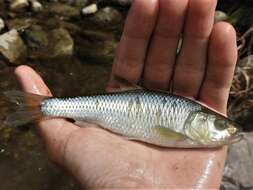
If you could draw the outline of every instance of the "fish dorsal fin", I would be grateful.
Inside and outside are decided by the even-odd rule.
[[[141,90],[145,90],[154,91],[170,95],[172,94],[171,92],[159,89],[152,88],[148,88],[140,86],[137,84],[131,82],[119,76],[114,76],[114,80],[116,80],[119,84],[120,82],[120,88],[117,90],[115,91],[128,91]]]
[[[176,140],[176,141],[185,139],[186,138],[185,135],[182,134],[174,131],[166,127],[162,126],[155,126],[154,128],[155,132],[162,136],[162,137],[167,138],[171,140]]]
[[[139,90],[143,90],[144,88],[127,80],[123,78],[118,76],[114,76],[114,80],[116,80],[120,85],[119,89],[114,90],[116,89],[112,90],[114,91],[126,91]]]
[[[169,95],[178,96],[180,95],[174,94],[172,92],[164,90],[152,88],[148,88],[140,86],[137,84],[131,82],[119,76],[114,76],[114,80],[118,82],[119,84],[120,82],[120,87],[117,89],[113,89],[113,92],[115,92],[129,91],[144,90],[157,92],[164,93],[162,94]]]

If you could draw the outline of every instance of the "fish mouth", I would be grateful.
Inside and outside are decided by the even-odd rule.
[[[231,143],[232,144],[237,143],[243,139],[244,139],[244,135],[242,133],[238,133],[240,134],[237,134],[233,136],[232,137],[229,141],[229,145]]]

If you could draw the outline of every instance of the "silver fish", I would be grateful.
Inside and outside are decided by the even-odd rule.
[[[15,102],[22,106],[22,110],[14,114],[7,119],[7,123],[15,125],[24,123],[44,117],[53,117],[72,118],[78,125],[82,122],[89,122],[97,124],[102,127],[115,133],[120,134],[128,138],[156,145],[165,147],[188,148],[217,147],[237,141],[241,138],[238,126],[227,118],[192,100],[179,96],[174,95],[159,91],[145,90],[140,89],[127,91],[70,98],[52,98],[18,92],[7,92],[6,96],[10,98],[12,102]],[[28,100],[24,102],[24,98]]]

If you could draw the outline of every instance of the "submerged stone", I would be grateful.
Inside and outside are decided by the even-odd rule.
[[[48,38],[47,33],[43,30],[41,26],[37,25],[32,25],[31,27],[26,30],[25,29],[24,36],[25,40],[28,46],[34,48],[39,48],[48,46]]]
[[[19,35],[17,31],[18,30],[12,30],[2,35],[0,35],[0,52],[10,63],[15,64],[19,64],[25,57],[27,49],[26,48],[25,44],[24,44],[22,39]]]
[[[72,55],[73,54],[74,46],[74,42],[72,38],[67,30],[63,28],[61,28],[50,30],[46,30],[42,28],[42,27],[38,25],[34,25],[25,31],[23,36],[24,36],[25,41],[29,48],[29,58],[34,59],[39,59],[43,60],[60,57],[67,57]]]
[[[43,10],[43,6],[42,5],[39,1],[35,0],[30,0],[31,4],[32,11],[37,12],[39,12]]]
[[[79,8],[71,6],[66,4],[60,3],[52,3],[49,7],[49,12],[65,17],[69,18],[74,17],[78,17],[80,16],[80,12]]]
[[[30,18],[15,18],[17,19],[8,20],[7,22],[7,26],[10,30],[13,29],[20,31],[22,31],[27,28],[29,28],[32,24],[36,22],[37,21]]]
[[[107,7],[100,9],[92,18],[93,21],[98,24],[102,25],[113,24],[117,24],[121,22],[122,20],[122,16],[120,12],[116,9],[111,7]]]
[[[10,5],[10,9],[13,11],[18,11],[22,10],[27,7],[29,6],[29,4],[28,0],[12,0]]]
[[[53,45],[52,49],[52,53],[51,57],[59,57],[70,56],[73,54],[74,44],[72,37],[70,35],[66,29],[60,28],[61,29],[56,29],[51,32],[52,45]]]
[[[108,64],[112,63],[115,54],[115,50],[117,45],[117,40],[111,35],[107,33],[99,31],[98,32],[94,31],[83,31],[83,36],[87,36],[85,38],[81,38],[77,40],[76,41],[77,53],[80,58],[91,61],[95,63],[103,63]],[[92,41],[88,39],[93,39]]]

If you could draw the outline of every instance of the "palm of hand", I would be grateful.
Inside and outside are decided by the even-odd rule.
[[[236,60],[236,47],[235,32],[229,24],[223,23],[213,24],[213,18],[216,2],[212,0],[192,0],[172,1],[156,0],[152,1],[136,0],[131,8],[114,63],[112,76],[108,89],[112,90],[120,86],[113,76],[120,76],[132,82],[138,82],[142,76],[146,87],[168,90],[174,71],[174,79],[173,84],[175,92],[201,101],[221,112],[225,112],[228,95]],[[162,149],[131,141],[125,139],[88,124],[86,128],[80,128],[62,119],[53,119],[40,122],[38,129],[46,144],[52,160],[69,170],[84,186],[106,188],[141,187],[192,188],[218,188],[222,172],[225,156],[225,148],[206,150]],[[25,91],[46,95],[51,95],[50,91],[39,76],[29,67],[22,66],[16,69],[16,74]],[[183,26],[185,31],[183,37],[184,41],[180,55],[176,57],[176,47]],[[184,16],[187,11],[187,17]],[[171,27],[175,20],[175,24]]]

